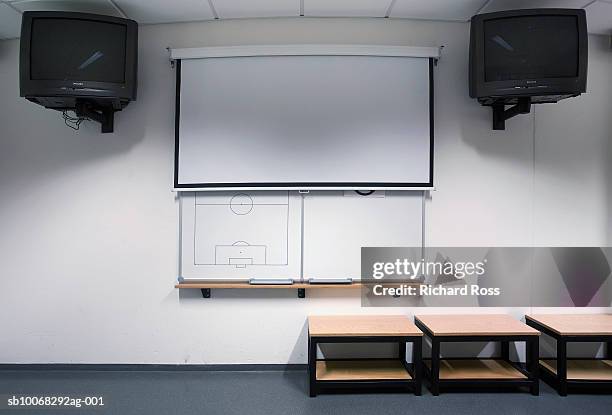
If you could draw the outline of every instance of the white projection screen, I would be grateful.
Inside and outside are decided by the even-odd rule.
[[[313,190],[318,189],[401,189],[426,188],[433,186],[433,58],[427,57],[328,54],[324,55],[238,56],[177,59],[176,139],[174,188],[178,190],[263,189]]]

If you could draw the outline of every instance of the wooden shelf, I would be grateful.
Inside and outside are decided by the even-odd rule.
[[[461,379],[476,380],[491,379],[516,380],[527,379],[526,376],[506,361],[499,359],[441,359],[439,376],[440,380],[454,380]],[[431,360],[425,360],[426,367],[431,368]]]
[[[612,360],[586,359],[567,359],[567,380],[583,380],[606,381],[612,381]],[[545,368],[556,376],[557,372],[557,363],[556,359],[541,359],[540,364]]]
[[[338,381],[361,380],[411,380],[412,378],[400,360],[321,360],[316,362],[316,377],[317,381]]]
[[[211,298],[211,290],[216,289],[272,289],[297,290],[298,298],[305,298],[305,294],[306,290],[321,289],[347,290],[348,289],[360,289],[364,287],[370,290],[374,284],[370,283],[355,282],[348,284],[328,284],[320,283],[316,284],[304,283],[282,284],[251,284],[247,282],[213,281],[209,282],[186,282],[178,283],[173,286],[177,289],[197,289],[201,290],[203,298]],[[386,287],[411,285],[418,286],[423,283],[415,280],[403,283],[384,283]]]
[[[314,284],[304,283],[282,284],[251,284],[247,282],[232,282],[213,281],[209,282],[184,282],[175,284],[175,288],[180,289],[197,289],[201,290],[203,298],[211,298],[211,290],[216,289],[274,289],[297,290],[298,298],[305,298],[305,294],[306,290],[315,289],[359,289],[364,285],[358,282],[349,284]]]
[[[250,284],[246,282],[212,282],[208,283],[177,283],[174,288],[183,289],[324,289],[322,288],[328,289],[332,288],[339,289],[361,288],[362,284],[361,283],[341,284],[313,284],[305,283],[283,284],[274,285],[254,284]]]

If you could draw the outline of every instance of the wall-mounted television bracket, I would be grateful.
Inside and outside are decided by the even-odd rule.
[[[89,119],[101,123],[101,133],[112,133],[114,129],[114,114],[115,110],[112,106],[102,105],[89,101],[83,101],[77,100],[75,110],[77,116]]]
[[[531,107],[531,97],[519,97],[517,103],[506,110],[506,104],[502,102],[492,104],[493,114],[493,130],[505,130],[505,121],[517,115],[530,113]]]

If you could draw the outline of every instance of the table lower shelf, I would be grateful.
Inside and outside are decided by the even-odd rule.
[[[410,381],[412,377],[400,360],[388,359],[374,359],[368,360],[363,359],[359,360],[318,360],[316,363],[316,381],[363,381],[386,380],[399,380]]]
[[[439,380],[485,380],[489,379],[494,380],[527,380],[527,376],[513,366],[507,361],[499,359],[441,359],[440,363]],[[431,360],[425,360],[425,364],[430,371],[431,369]]]
[[[612,381],[612,360],[590,359],[567,359],[567,380],[573,381],[575,380]],[[557,359],[541,359],[540,364],[544,369],[556,376],[557,374]]]

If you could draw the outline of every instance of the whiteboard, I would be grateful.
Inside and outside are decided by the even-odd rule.
[[[180,192],[180,247],[179,278],[184,281],[245,281],[253,278],[306,280],[310,279],[345,278],[360,279],[361,246],[422,246],[422,192],[378,191],[371,195],[361,196],[352,191],[319,191],[304,195],[294,191],[220,191],[216,192]],[[301,231],[302,212],[304,220],[303,235]]]
[[[246,56],[182,59],[177,66],[177,108],[175,170],[175,185],[176,190],[199,189],[205,190],[234,189],[402,189],[433,186],[432,79],[432,59],[427,57],[314,55],[310,56]]]
[[[378,192],[366,197],[349,192],[319,191],[310,193],[305,199],[304,220],[305,224],[303,257],[305,279],[312,277],[319,279],[334,278],[351,278],[355,280],[361,279],[361,247],[422,247],[423,230],[422,225],[423,193],[418,191],[410,192],[398,192],[394,191]]]
[[[181,192],[180,197],[181,208],[180,241],[180,265],[179,276],[188,281],[207,280],[236,280],[243,281],[252,278],[296,278],[300,273],[300,213],[301,201],[299,195],[287,191],[237,192]]]

